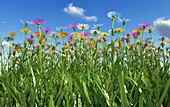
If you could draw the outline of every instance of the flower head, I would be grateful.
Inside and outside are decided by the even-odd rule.
[[[31,31],[31,30],[24,28],[20,30],[21,32],[26,33],[30,33]]]
[[[147,23],[140,23],[142,24],[137,24],[141,27],[147,27],[151,25]]]
[[[9,41],[13,41],[15,39],[12,37],[7,36],[3,38],[5,39],[3,40]]]
[[[110,34],[106,32],[102,32],[101,34],[100,32],[100,36],[109,36]]]
[[[62,31],[60,32],[65,31],[63,30],[68,28],[66,27],[62,27],[64,26],[60,27],[56,27],[57,32],[58,31]]]
[[[129,33],[131,35],[129,36],[135,37],[133,36],[138,36],[138,32],[133,32]]]
[[[99,34],[101,32],[97,30],[90,30],[90,33],[95,34]]]
[[[76,27],[77,29],[77,25],[75,24],[71,24],[67,27],[75,29]]]
[[[96,24],[94,25],[93,25],[92,29],[98,29],[96,30],[100,31],[100,27],[104,25],[105,24]]]
[[[140,32],[144,29],[142,28],[138,28],[132,31],[133,32]]]
[[[120,13],[113,11],[109,11],[111,12],[108,12],[107,16],[113,20],[115,20],[115,19],[120,17]]]
[[[31,21],[31,24],[44,24],[45,22],[45,20],[43,19],[35,19]]]
[[[12,32],[7,35],[13,37],[18,36],[18,34],[13,32]]]
[[[91,33],[85,31],[80,33],[83,35],[87,36]]]
[[[53,31],[49,28],[41,28],[47,33],[49,33]]]
[[[59,38],[60,37],[64,37],[68,36],[68,33],[66,32],[60,32],[62,33],[58,33]]]
[[[118,19],[117,21],[120,23],[124,23],[132,21],[130,19],[122,18],[123,19],[119,18]]]
[[[79,36],[82,35],[78,32],[72,32],[72,35],[75,36]]]
[[[34,39],[30,38],[28,38],[27,41],[28,44],[34,44],[35,43]]]
[[[122,28],[117,28],[116,27],[115,32],[120,33],[124,31],[124,29]]]
[[[88,26],[90,25],[86,24],[79,23],[78,25],[77,23],[77,28],[80,30],[86,30],[90,27]]]
[[[117,45],[121,47],[123,46],[122,40],[118,40],[120,39],[116,40],[115,44],[116,42],[116,46]]]
[[[34,32],[33,34],[36,36],[44,35],[43,34],[43,32]]]

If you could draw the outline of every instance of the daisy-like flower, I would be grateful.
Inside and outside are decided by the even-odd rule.
[[[108,36],[99,36],[97,40],[100,42],[103,42],[108,40]]]
[[[77,25],[75,24],[71,24],[67,27],[75,29],[77,28]]]
[[[7,35],[13,37],[18,36],[18,34],[14,32],[12,32]]]
[[[66,29],[68,28],[66,27],[62,27],[64,26],[60,27],[56,27],[56,31],[60,31],[61,32],[65,30]]]
[[[20,22],[24,24],[25,28],[26,28],[29,26],[27,25],[32,23],[29,21],[27,21],[20,19]]]
[[[84,31],[86,32],[81,32],[81,34],[86,36],[90,35],[90,32],[88,32]]]
[[[90,33],[93,34],[99,34],[101,32],[97,30],[90,30]]]
[[[105,24],[94,24],[92,28],[93,29],[98,29],[96,30],[100,31],[100,27],[104,25]]]
[[[122,23],[124,27],[126,24],[126,23],[132,21],[130,19],[122,18],[123,19],[119,18],[118,17],[118,21],[117,19],[118,23]]]
[[[113,20],[115,20],[115,19],[120,17],[120,13],[113,11],[109,11],[111,12],[108,12],[107,16]]]
[[[135,37],[133,36],[138,36],[138,32],[130,32],[130,34],[129,32],[130,36]]]
[[[124,31],[124,29],[122,28],[116,28],[115,31],[116,33],[120,33]]]
[[[123,46],[123,44],[122,40],[116,40],[115,44],[116,42],[116,46],[117,45],[121,47]]]
[[[110,34],[106,32],[102,32],[101,34],[100,32],[100,36],[109,36]]]
[[[33,34],[36,36],[44,35],[43,34],[43,32],[34,32]]]
[[[143,28],[138,28],[132,31],[133,32],[139,32],[143,31]]]
[[[51,28],[41,28],[47,33],[48,33],[52,32]]]
[[[151,25],[147,23],[140,23],[142,24],[137,24],[141,27],[147,27]]]
[[[43,19],[35,19],[31,21],[31,24],[44,24],[45,22],[45,20]]]
[[[26,28],[24,28],[19,31],[25,33],[26,33],[26,34],[31,32],[32,31]]]
[[[64,37],[68,36],[68,33],[66,32],[60,32],[62,33],[58,33],[59,38],[60,37]]]
[[[131,40],[132,39],[131,36],[124,36],[124,40]]]
[[[14,51],[21,51],[23,48],[24,47],[18,46],[14,48]]]
[[[28,44],[34,44],[35,43],[34,39],[30,38],[28,38],[27,41]]]
[[[81,23],[77,24],[77,27],[78,29],[83,31],[88,29],[89,27],[89,25],[88,24],[84,24]]]
[[[82,35],[78,32],[72,32],[72,35],[77,36],[79,36]]]
[[[3,38],[5,39],[3,40],[9,41],[13,41],[15,39],[12,37],[7,36]]]

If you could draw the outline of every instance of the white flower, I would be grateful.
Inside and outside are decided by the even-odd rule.
[[[99,34],[101,32],[97,30],[90,30],[90,33],[95,34],[93,33]]]
[[[86,30],[90,27],[88,26],[90,25],[86,24],[79,23],[77,26],[78,29],[81,30]]]

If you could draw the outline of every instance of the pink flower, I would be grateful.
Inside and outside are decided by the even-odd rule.
[[[91,33],[85,31],[83,32],[80,33],[87,36]]]
[[[71,28],[75,28],[73,29],[77,28],[77,25],[75,24],[71,24],[67,27]]]
[[[42,28],[43,30],[49,33],[52,31],[50,28]]]
[[[138,36],[138,32],[130,32],[129,34],[134,37],[134,36]]]
[[[147,23],[140,23],[142,24],[137,24],[142,27],[147,27],[151,25]]]
[[[45,22],[45,20],[43,19],[35,19],[31,21],[31,24],[44,24]]]
[[[103,57],[104,56],[102,52],[101,54],[100,52],[99,57]]]

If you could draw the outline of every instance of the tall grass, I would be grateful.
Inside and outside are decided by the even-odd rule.
[[[65,37],[63,37],[63,46],[61,50],[57,50],[58,43],[55,37],[52,38],[55,44],[46,44],[42,34],[39,35],[38,44],[39,47],[33,48],[37,44],[30,44],[26,39],[23,43],[23,47],[13,43],[8,55],[2,44],[2,40],[0,40],[1,46],[1,51],[0,55],[1,59],[0,92],[0,106],[3,107],[162,107],[160,106],[168,107],[170,104],[170,93],[169,89],[170,85],[170,70],[169,72],[170,65],[169,56],[165,55],[170,51],[165,50],[164,43],[165,41],[163,36],[162,43],[158,48],[152,42],[147,40],[141,42],[141,37],[146,35],[137,36],[136,41],[134,42],[121,38],[115,40],[115,33],[114,22],[113,22],[111,37],[112,35],[112,40],[110,44],[106,44],[106,41],[101,42],[96,38],[91,38],[90,41],[80,37],[81,35],[74,38],[76,43],[68,45],[65,41]],[[121,40],[125,43],[122,47],[119,42],[116,46],[117,40]],[[39,32],[41,32],[41,27],[38,27]],[[144,30],[137,32],[139,33],[145,31]],[[28,35],[25,32],[25,37]],[[88,42],[90,45],[86,46]],[[48,33],[44,34],[48,36]],[[123,34],[125,34],[124,30]]]

